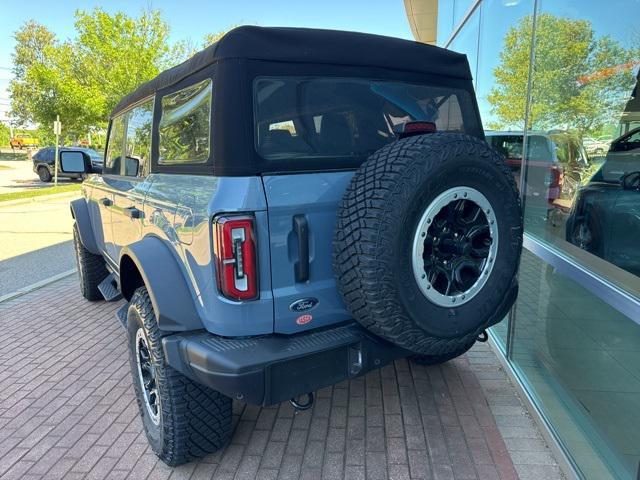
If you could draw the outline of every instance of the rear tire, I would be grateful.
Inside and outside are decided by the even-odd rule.
[[[38,175],[41,182],[47,183],[51,182],[52,178],[51,174],[47,168],[43,166],[42,166],[38,168]]]
[[[108,275],[104,259],[101,255],[96,255],[88,251],[81,242],[78,230],[78,226],[74,222],[73,231],[73,237],[80,282],[80,287],[83,297],[90,301],[95,301],[103,299],[102,293],[99,291],[98,286]]]
[[[232,400],[220,393],[195,382],[179,373],[166,363],[161,341],[162,335],[158,327],[150,298],[146,287],[140,287],[135,292],[129,305],[127,317],[127,330],[130,365],[136,397],[146,436],[155,454],[170,467],[180,465],[214,452],[223,447],[230,439],[232,423]]]

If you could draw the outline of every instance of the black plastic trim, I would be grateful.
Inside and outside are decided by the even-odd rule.
[[[293,229],[297,237],[298,243],[298,261],[296,261],[294,266],[296,282],[301,283],[305,282],[309,280],[309,230],[307,218],[304,214],[298,214],[293,217]]]
[[[80,198],[70,202],[70,207],[72,216],[75,220],[82,245],[91,253],[98,256],[101,252],[97,245],[92,227],[86,202],[84,198]]]

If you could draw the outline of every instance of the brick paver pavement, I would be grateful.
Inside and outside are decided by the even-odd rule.
[[[287,402],[267,409],[234,403],[234,435],[227,448],[196,463],[172,469],[160,462],[147,446],[131,387],[123,332],[114,315],[120,303],[90,303],[81,298],[75,276],[0,305],[0,479],[68,478],[203,479],[308,479],[321,478],[466,479],[561,478],[560,471],[490,348],[480,344],[465,356],[438,367],[420,367],[402,360],[362,378],[320,390],[313,410],[296,414]]]

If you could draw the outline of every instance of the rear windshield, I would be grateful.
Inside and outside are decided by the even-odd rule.
[[[438,131],[459,132],[478,135],[480,127],[477,120],[470,93],[462,89],[401,82],[345,78],[261,77],[254,82],[254,97],[256,121],[256,148],[260,156],[269,160],[317,158],[354,157],[367,156],[394,139],[394,129],[406,122],[419,120],[434,122]]]
[[[486,140],[489,145],[509,160],[522,160],[523,146],[523,135],[487,135]],[[536,135],[530,135],[528,138],[528,144],[529,160],[541,162],[554,162],[554,155],[551,149],[553,144],[544,136]]]

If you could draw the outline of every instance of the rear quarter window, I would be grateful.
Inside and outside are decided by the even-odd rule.
[[[261,157],[268,160],[333,158],[338,157],[365,157],[395,139],[394,129],[406,122],[418,120],[434,122],[438,131],[457,132],[476,134],[480,130],[470,92],[460,89],[405,82],[344,78],[260,77],[254,82],[255,136],[256,150]]]
[[[184,88],[176,92],[163,96],[161,100],[161,116],[158,127],[159,139],[159,165],[181,165],[206,163],[210,155],[211,110],[212,104],[212,82],[210,78]]]

